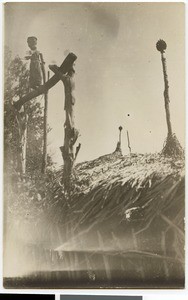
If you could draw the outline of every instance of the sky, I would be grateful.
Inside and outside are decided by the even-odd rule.
[[[78,57],[75,66],[76,101],[75,108],[75,125],[81,134],[78,141],[82,144],[77,161],[89,160],[114,151],[118,140],[118,127],[122,125],[122,146],[123,154],[128,154],[126,131],[129,133],[132,152],[141,153],[148,153],[160,151],[167,135],[167,129],[163,97],[164,85],[160,54],[156,49],[156,42],[160,39],[164,39],[167,44],[166,54],[170,97],[170,104],[172,127],[182,145],[184,146],[185,124],[185,39],[184,20],[185,8],[183,3],[138,3],[6,3],[5,8],[5,31],[4,42],[12,51],[13,55],[20,55],[23,59],[27,50],[27,37],[33,35],[38,38],[38,48],[43,54],[47,70],[50,63],[60,65],[69,52],[75,53]],[[65,120],[64,103],[64,85],[60,82],[49,91],[49,102],[48,123],[52,129],[48,137],[48,150],[55,162],[59,165],[63,163],[59,147],[63,145],[64,134],[63,125]]]

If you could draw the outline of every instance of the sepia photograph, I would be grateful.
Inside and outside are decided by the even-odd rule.
[[[8,2],[3,5],[4,20],[3,29],[4,34],[3,47],[4,92],[3,107],[4,122],[3,211],[3,287],[9,289],[183,289],[185,285],[185,99],[185,4],[178,2],[50,2]]]

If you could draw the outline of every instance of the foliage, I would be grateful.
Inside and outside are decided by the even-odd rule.
[[[21,113],[28,115],[27,132],[26,170],[26,174],[23,181],[20,177],[18,160],[19,162],[19,141],[20,139],[17,121],[15,111],[12,106],[12,102],[18,100],[21,95],[28,93],[29,88],[28,84],[29,80],[29,73],[26,65],[19,56],[12,58],[11,52],[6,47],[5,52],[5,67],[4,76],[5,80],[4,85],[5,86],[4,93],[4,197],[6,208],[4,212],[7,216],[6,220],[6,224],[12,233],[12,229],[20,231],[24,224],[25,226],[38,220],[42,220],[41,217],[50,204],[51,192],[51,183],[53,180],[53,164],[50,156],[47,157],[47,171],[45,175],[41,174],[41,170],[43,139],[43,110],[40,99],[34,99],[26,104],[25,105]]]
[[[13,59],[9,49],[5,47],[5,79],[4,86],[5,84],[4,95],[4,147],[5,171],[10,172],[18,172],[18,165],[17,161],[19,143],[19,135],[15,112],[12,107],[13,101],[16,101],[24,94],[28,93],[29,89],[29,72],[26,64],[18,55]],[[23,112],[28,115],[28,125],[26,162],[26,169],[28,174],[33,177],[34,173],[39,174],[41,167],[42,155],[43,133],[43,109],[40,101],[35,99],[24,105]],[[49,156],[48,161],[49,165],[53,164]],[[50,129],[48,127],[48,132]]]

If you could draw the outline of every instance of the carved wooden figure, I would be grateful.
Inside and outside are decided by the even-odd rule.
[[[41,55],[39,51],[37,49],[37,38],[35,37],[28,37],[27,42],[30,49],[31,49],[28,56],[24,57],[27,59],[30,59],[30,73],[29,82],[30,88],[35,89],[41,85],[42,83],[42,72],[41,63],[42,65],[41,59]]]

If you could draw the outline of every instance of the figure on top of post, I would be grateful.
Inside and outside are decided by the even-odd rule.
[[[30,88],[35,89],[41,85],[42,83],[42,74],[41,63],[42,65],[41,59],[41,55],[39,51],[37,49],[37,38],[33,36],[27,38],[27,42],[30,49],[31,49],[28,54],[25,58],[28,60],[30,59],[30,73],[29,84]]]

